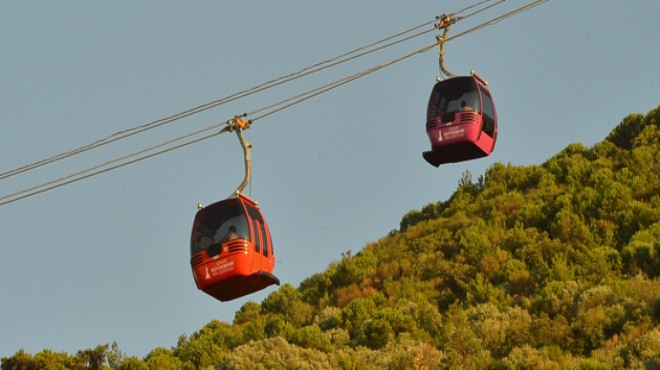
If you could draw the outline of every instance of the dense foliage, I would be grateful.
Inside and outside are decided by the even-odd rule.
[[[268,369],[272,368],[323,369],[432,369],[436,368],[503,369],[511,368],[584,369],[635,368],[660,369],[660,106],[645,116],[636,113],[625,118],[605,140],[590,148],[573,143],[543,164],[524,167],[496,164],[475,182],[467,171],[450,199],[405,214],[398,229],[354,255],[348,251],[325,271],[309,277],[297,288],[287,284],[270,294],[262,303],[248,302],[237,312],[232,325],[214,320],[190,336],[181,336],[174,348],[156,348],[143,358],[123,355],[116,345],[103,345],[71,355],[45,350],[32,356],[22,351],[3,359],[1,369]]]

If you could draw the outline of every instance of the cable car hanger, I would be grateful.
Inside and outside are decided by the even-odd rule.
[[[443,29],[443,36],[437,35],[436,38],[439,44],[439,60],[440,74],[437,79],[436,82],[443,80],[442,75],[445,75],[449,78],[454,77],[456,75],[447,70],[444,64],[444,49],[445,41],[451,25],[457,22],[460,18],[456,18],[454,14],[450,13],[451,14],[445,14],[436,18],[439,20],[435,25],[438,30]]]
[[[473,70],[469,76],[457,76],[447,70],[444,64],[444,45],[451,25],[457,21],[454,14],[445,14],[437,18],[439,19],[435,27],[443,30],[443,36],[436,36],[439,47],[439,57],[440,75],[437,79],[430,96],[427,108],[426,130],[431,146],[431,150],[422,153],[423,158],[430,164],[436,167],[442,164],[459,162],[488,156],[493,151],[497,135],[497,118],[494,103],[488,88],[488,83]],[[449,78],[443,80],[443,74]]]
[[[251,143],[243,138],[242,131],[250,128],[251,120],[246,120],[247,113],[242,115],[237,115],[232,119],[227,122],[228,126],[228,131],[231,132],[235,131],[241,145],[244,154],[245,176],[242,182],[232,195],[240,195],[251,180],[251,157],[250,153]]]

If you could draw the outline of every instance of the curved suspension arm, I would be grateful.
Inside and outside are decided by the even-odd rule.
[[[244,138],[242,134],[241,129],[237,129],[236,132],[244,152],[245,171],[245,175],[244,179],[237,189],[236,192],[237,194],[242,192],[250,181],[251,179],[251,163],[250,150],[251,144],[246,140]]]
[[[441,75],[443,74],[450,78],[455,76],[454,74],[447,70],[444,64],[444,48],[448,33],[451,25],[456,22],[456,18],[451,14],[444,14],[443,16],[439,17],[440,21],[436,24],[436,28],[443,29],[443,35],[436,37],[439,43],[439,64]],[[440,76],[438,80],[442,79]]]
[[[241,194],[251,179],[251,159],[250,152],[251,144],[244,138],[242,134],[242,130],[249,128],[250,122],[243,117],[237,116],[228,122],[229,123],[230,131],[235,130],[238,138],[243,150],[244,156],[245,172],[245,176],[242,182],[238,187],[235,192],[235,194]]]

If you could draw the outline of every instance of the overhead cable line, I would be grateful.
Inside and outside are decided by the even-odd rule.
[[[81,180],[132,164],[175,150],[213,138],[229,131],[229,127],[227,127],[219,131],[170,147],[161,150],[153,153],[132,159],[128,161],[119,163],[109,167],[93,172],[76,177],[73,175],[65,177],[66,181],[60,182],[55,181],[48,183],[49,186],[39,187],[30,192],[26,191],[18,192],[23,195],[0,202],[0,206],[1,206],[55,189],[67,185],[77,182]],[[114,163],[120,159],[106,162],[107,163]],[[125,157],[131,157],[135,155],[135,153],[132,154]],[[79,172],[82,174],[87,172],[87,170]],[[7,198],[4,195],[2,199]]]
[[[162,154],[215,137],[228,131],[227,127],[219,131],[139,157],[123,162],[118,162],[170,144],[219,127],[226,123],[222,122],[208,127],[179,137],[134,153],[92,167],[74,174],[14,193],[0,197],[0,206],[7,204],[66,185],[103,173],[122,167]],[[439,42],[431,44],[384,63],[375,66],[333,82],[245,114],[250,115],[265,112],[249,121],[254,122],[261,119],[307,100],[357,79],[421,53],[431,50],[438,46]],[[536,0],[512,11],[491,19],[444,40],[446,42],[459,38],[475,31],[500,22],[505,19],[530,9],[549,0]],[[99,169],[113,163],[118,163],[106,168]]]
[[[413,56],[427,51],[436,47],[438,43],[434,43],[389,61],[335,81],[312,90],[299,94],[295,96],[270,105],[267,107],[262,108],[249,113],[247,114],[250,115],[255,114],[267,109],[271,109],[273,110],[249,120],[253,122],[305,101],[311,98],[326,92],[362,77],[394,64],[400,62]]]
[[[218,127],[225,123],[219,123],[186,135],[179,137],[134,153],[111,160],[79,172],[26,189],[0,197],[0,206],[30,197],[51,190],[100,174],[149,158],[177,149],[215,137],[226,132],[226,128],[218,132],[180,144],[174,147],[167,148],[162,150],[117,164],[107,168],[102,167],[145,153],[172,143]],[[362,77],[436,47],[437,42],[395,59],[322,86],[245,114],[252,115],[271,109],[271,110],[249,120],[252,123],[290,107],[298,104]],[[87,173],[95,170],[95,172]]]
[[[534,0],[527,4],[499,16],[486,21],[476,26],[452,36],[447,38],[445,42],[464,36],[468,34],[503,21],[503,20],[531,9],[550,0]]]
[[[458,11],[456,14],[459,14],[468,10],[479,6],[490,1],[491,0],[483,0],[468,6]]]
[[[484,7],[473,12],[467,15],[460,17],[461,20],[466,19],[470,17],[480,13],[494,7],[503,3],[508,0],[499,0],[492,4]],[[468,10],[484,4],[485,3],[492,1],[490,0],[484,0],[477,4],[474,4],[463,9],[456,13],[456,15],[458,15]]]
[[[406,41],[432,31],[432,29],[412,35],[376,48],[374,47],[388,41],[393,40],[434,22],[429,21],[420,25],[393,35],[319,63],[312,65],[301,70],[266,82],[249,89],[245,90],[183,112],[137,127],[119,132],[79,148],[0,174],[0,180],[83,152],[172,122],[185,117],[241,98],[249,95],[331,67]],[[99,169],[113,163],[142,154],[211,129],[219,125],[214,125],[204,129],[170,140],[152,147],[99,164],[78,172],[0,197],[0,206],[26,197],[25,194],[34,195],[98,174],[106,172],[110,169]],[[151,157],[171,150],[164,150],[160,152],[144,157]],[[113,169],[123,167],[123,164],[109,168]],[[89,174],[93,170],[98,170]]]
[[[428,21],[404,31],[400,32],[377,41],[304,68],[298,71],[281,76],[255,86],[227,96],[152,122],[115,133],[104,138],[66,152],[61,153],[15,169],[0,173],[0,180],[79,154],[90,150],[173,122],[181,119],[219,106],[309,75],[361,57],[406,41],[432,31],[432,29],[409,36],[400,40],[394,41],[376,48],[376,46],[403,36],[430,24],[435,21]]]
[[[383,64],[375,66],[352,75],[314,89],[283,100],[278,102],[251,112],[246,114],[250,116],[268,109],[273,109],[273,110],[260,116],[251,119],[251,121],[256,121],[267,116],[304,101],[340,86],[359,78],[367,75],[391,65],[397,63],[415,55],[420,54],[435,48],[439,45],[440,41],[438,41]],[[505,19],[530,9],[549,0],[536,0],[526,5],[497,17],[493,18],[446,39],[445,42],[453,40],[478,30],[497,23]],[[501,0],[490,6],[497,5],[507,0]],[[485,0],[480,3],[484,3],[491,0]],[[470,15],[481,11],[480,10]]]
[[[120,163],[107,168],[99,169],[106,166],[162,147],[172,143],[224,125],[223,122],[162,143],[134,153],[117,158],[55,180],[50,181],[10,194],[0,197],[0,206],[51,190],[100,174],[149,158],[205,140],[215,137],[225,132],[227,128],[215,133],[146,155]],[[317,96],[391,65],[437,47],[437,42],[400,57],[317,88],[313,89],[246,114],[248,116],[270,109],[271,110],[249,120],[252,123]]]
[[[361,57],[433,31],[433,28],[371,50],[369,49],[417,30],[434,22],[432,20],[358,48],[304,68],[298,71],[284,75],[250,88],[173,115],[148,123],[115,133],[109,136],[78,148],[19,167],[15,169],[0,173],[0,180],[73,156],[104,145],[168,124],[181,119],[216,107],[297,79]],[[471,5],[460,10],[455,14],[459,14],[490,1],[484,0]],[[461,18],[467,18],[488,8],[487,7]],[[494,5],[505,1],[501,0]]]
[[[140,157],[136,160],[130,160],[107,169],[102,168],[155,150],[177,142],[223,126],[226,122],[222,122],[207,127],[169,140],[159,144],[151,146],[136,152],[126,155],[101,163],[80,171],[52,180],[0,197],[0,206],[34,195],[50,190],[114,169],[165,153],[175,149],[217,136],[222,133],[224,133],[224,129],[219,132],[197,139],[192,140],[183,144]],[[91,171],[98,170],[95,172]]]

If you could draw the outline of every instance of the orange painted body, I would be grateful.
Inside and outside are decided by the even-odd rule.
[[[240,194],[234,197],[215,203],[198,211],[193,226],[191,237],[191,266],[196,284],[199,289],[221,301],[228,301],[252,293],[279,282],[273,273],[275,263],[270,232],[263,216],[256,202]]]

